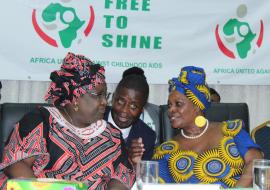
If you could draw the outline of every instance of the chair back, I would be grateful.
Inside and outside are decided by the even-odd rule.
[[[0,119],[1,117],[0,124],[0,162],[2,159],[2,154],[4,146],[5,143],[8,138],[10,133],[14,127],[17,122],[27,113],[34,109],[35,107],[44,105],[48,105],[49,104],[39,103],[3,103],[1,106],[1,110],[0,112],[1,114]]]
[[[270,125],[270,120],[269,120],[260,125],[256,127],[252,130],[251,135],[252,139],[262,148],[262,152],[264,153],[264,158],[266,159],[270,159]]]
[[[211,106],[207,111],[205,115],[208,120],[211,121],[218,122],[236,119],[241,119],[244,121],[245,125],[245,129],[249,134],[249,114],[248,105],[245,103],[211,103]],[[167,105],[161,105],[160,108],[160,141],[161,143],[167,141],[180,132],[180,130],[172,128],[168,117],[168,110]]]

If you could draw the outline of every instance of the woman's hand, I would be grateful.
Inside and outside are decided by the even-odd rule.
[[[35,178],[34,173],[32,169],[33,163],[35,159],[34,157],[30,157],[30,158],[25,159],[17,162],[11,165],[4,169],[4,173],[10,178]]]
[[[142,138],[137,138],[139,139],[133,139],[131,142],[131,143],[130,147],[128,151],[129,157],[133,164],[135,165],[141,161],[143,153],[144,153],[145,149],[144,150],[144,145],[142,141]]]
[[[107,190],[128,190],[128,188],[124,186],[121,182],[115,179],[111,179],[109,183],[108,182]]]
[[[257,149],[253,148],[249,150],[248,151],[244,158],[245,163],[244,167],[243,172],[240,178],[236,184],[236,187],[251,187],[252,185],[253,178],[252,177],[253,160],[256,159],[261,159],[263,158],[263,154]]]

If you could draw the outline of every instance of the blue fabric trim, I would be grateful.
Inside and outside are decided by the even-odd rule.
[[[245,155],[250,148],[255,148],[261,150],[261,147],[254,142],[251,138],[249,134],[242,128],[240,131],[234,138],[235,143],[242,158],[244,159]]]

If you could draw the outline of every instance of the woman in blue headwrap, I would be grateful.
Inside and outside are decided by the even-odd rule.
[[[161,183],[190,183],[195,184],[199,183],[206,184],[219,184],[225,187],[237,187],[235,186],[247,187],[252,185],[252,160],[263,157],[259,147],[252,141],[248,133],[243,129],[244,125],[242,120],[236,120],[220,122],[209,122],[204,116],[205,111],[210,107],[210,93],[205,81],[205,71],[201,68],[188,66],[181,69],[180,75],[176,78],[172,78],[169,83],[168,114],[172,127],[181,130],[179,134],[175,136],[169,141],[165,142],[156,148],[153,159],[158,161],[160,169],[159,175]],[[138,158],[133,157],[133,161],[138,161]],[[137,156],[139,155],[139,151],[137,151]]]

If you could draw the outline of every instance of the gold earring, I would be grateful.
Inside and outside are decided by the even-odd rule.
[[[75,103],[74,107],[74,111],[76,111],[76,113],[79,109],[79,107],[77,103]]]
[[[202,116],[197,116],[195,119],[195,125],[200,128],[205,126],[207,121],[206,122],[206,118]]]

